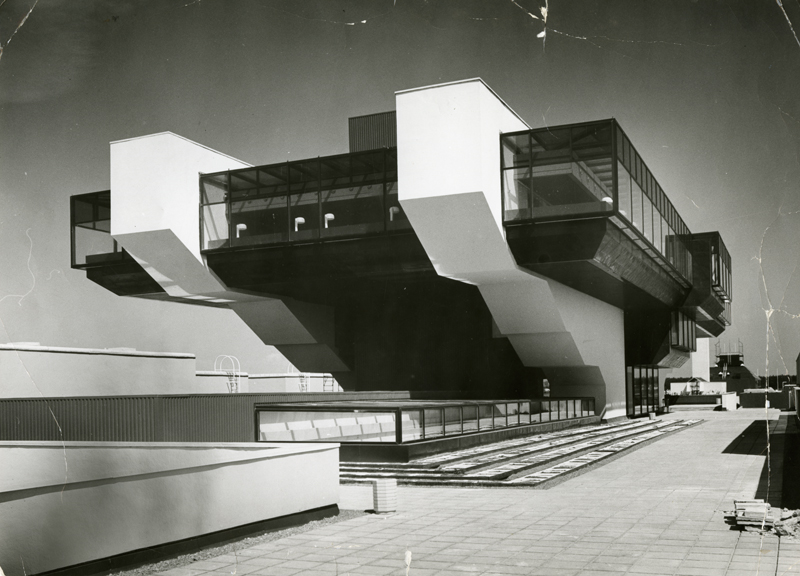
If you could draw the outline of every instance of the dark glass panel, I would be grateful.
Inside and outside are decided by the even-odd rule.
[[[370,184],[356,184],[343,188],[321,191],[323,220],[322,227],[322,236],[345,236],[366,234],[380,232],[384,230],[383,191],[383,185],[379,183]]]
[[[259,194],[264,194],[285,193],[288,188],[288,176],[289,170],[287,164],[284,163],[275,165],[261,167],[258,172]]]
[[[570,129],[552,130],[554,131],[546,130],[533,131],[531,134],[532,140],[532,164],[535,166],[540,166],[556,164],[571,161],[570,138]]]
[[[478,406],[479,414],[479,426],[481,430],[489,429],[493,429],[493,409],[492,405],[488,404],[482,404]]]
[[[95,220],[95,216],[94,209],[95,203],[81,199],[73,198],[73,206],[72,223],[75,225],[79,224],[90,223]]]
[[[527,401],[523,401],[519,403],[520,424],[529,424],[531,421],[531,402]]]
[[[654,243],[653,235],[652,206],[651,200],[645,195],[643,198],[643,232],[646,239],[652,243]]]
[[[507,426],[507,411],[506,404],[502,404],[494,404],[494,420],[495,428],[499,428]]]
[[[531,159],[530,154],[531,150],[529,132],[524,134],[504,136],[502,138],[502,168],[510,168],[530,165]]]
[[[258,185],[258,180],[257,171],[254,169],[249,169],[247,170],[230,172],[230,182],[231,190],[234,191],[256,188]]]
[[[457,406],[453,407],[447,407],[444,409],[445,417],[445,425],[446,435],[462,434],[461,417],[461,407]]]
[[[96,206],[97,210],[97,218],[98,222],[107,222],[107,229],[110,233],[110,222],[111,216],[110,207],[110,203],[98,202]]]
[[[632,208],[631,221],[635,228],[641,232],[643,231],[643,195],[641,189],[636,181],[632,179],[631,183],[632,191]]]
[[[404,442],[422,439],[422,412],[419,410],[409,410],[403,409],[401,418],[402,432],[402,441]]]
[[[476,431],[478,430],[478,407],[475,405],[466,405],[462,407],[463,429],[464,433]]]
[[[631,162],[631,149],[629,140],[624,136],[624,152],[623,163],[629,173],[632,173]]]
[[[350,173],[354,176],[365,176],[369,179],[374,178],[382,179],[384,170],[384,150],[374,151],[350,155]]]
[[[440,437],[444,435],[444,426],[442,409],[437,408],[423,409],[424,417],[424,432],[425,438],[429,438]]]
[[[396,148],[390,148],[385,151],[385,170],[387,174],[387,180],[397,180],[396,172],[397,174],[397,152]]]
[[[654,210],[653,215],[653,243],[658,252],[662,253],[662,235],[661,224],[662,220],[658,212]]]
[[[121,257],[122,253],[121,249],[110,235],[110,191],[97,192],[71,198],[72,260],[73,265],[82,266],[102,263],[112,258]]]
[[[201,200],[201,204],[212,204],[224,202],[227,198],[228,185],[227,184],[227,174],[218,174],[216,175],[204,176],[200,178]]]
[[[583,149],[596,150],[603,154],[611,155],[611,123],[585,125],[571,128],[571,145],[573,149]]]
[[[298,194],[292,194],[290,197],[290,207],[291,227],[290,231],[291,239],[295,241],[309,240],[318,238],[320,230],[319,215],[319,193],[315,191]],[[294,181],[291,186],[294,188]]]
[[[385,208],[386,212],[386,229],[391,231],[396,230],[410,229],[411,225],[399,202],[397,181],[387,181],[386,186]]]
[[[532,215],[533,200],[531,193],[531,168],[517,168],[515,169],[505,170],[502,174],[503,180],[505,219],[507,221],[530,219]]]
[[[620,215],[628,221],[628,223],[632,223],[631,187],[631,180],[630,175],[621,162],[618,162],[617,170],[618,188],[618,203]]]
[[[290,189],[292,192],[296,192],[317,190],[319,185],[319,160],[303,160],[289,163]]]
[[[529,171],[518,156],[526,151],[521,147],[528,144],[517,135],[504,138],[504,156],[503,189],[506,220],[518,220],[588,214],[613,210],[614,199],[611,140],[611,123],[576,126],[568,128],[535,130],[530,132],[532,167]]]
[[[321,182],[321,186],[324,188],[330,187],[334,188],[348,184],[350,181],[350,160],[349,156],[340,156],[336,157],[320,158],[319,175]]]
[[[519,425],[519,408],[517,403],[507,403],[506,406],[507,421],[507,425]]]
[[[532,400],[530,409],[531,411],[531,423],[537,423],[542,421],[541,419],[542,407],[540,401]]]
[[[281,243],[289,240],[288,224],[287,195],[269,197],[231,202],[231,228],[233,237],[231,243],[234,246]]]

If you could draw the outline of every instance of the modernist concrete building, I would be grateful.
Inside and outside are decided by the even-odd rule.
[[[730,322],[731,259],[718,232],[691,233],[615,119],[556,127],[532,128],[479,79],[397,92],[395,112],[350,119],[350,151],[340,155],[254,166],[168,132],[111,143],[111,190],[72,197],[72,267],[85,269],[89,279],[120,295],[232,309],[266,343],[275,346],[301,371],[332,373],[345,390],[431,390],[491,399],[539,397],[546,377],[553,397],[591,396],[605,419],[649,412],[661,405],[658,370],[681,366],[695,348],[696,339],[718,336]]]

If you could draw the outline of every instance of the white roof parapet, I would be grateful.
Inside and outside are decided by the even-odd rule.
[[[478,76],[474,78],[442,83],[397,91],[395,93],[396,96],[401,94],[439,88],[454,85],[478,82],[480,83],[488,90],[518,119],[530,129],[532,128],[506,101],[490,86]]]

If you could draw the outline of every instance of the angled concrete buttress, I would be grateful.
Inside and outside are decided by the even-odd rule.
[[[199,229],[200,225],[198,178],[200,174],[247,167],[250,165],[169,132],[111,143],[111,235],[165,291],[167,300],[196,304],[205,303],[227,306],[239,315],[264,343],[274,345],[301,370],[313,372],[347,371],[348,367],[340,360],[333,346],[333,310],[324,306],[303,303],[283,298],[272,298],[229,289],[206,266],[200,251]]]
[[[507,337],[525,366],[543,367],[555,396],[595,396],[604,419],[625,416],[624,311],[517,266],[506,242],[502,214],[500,152],[500,134],[529,128],[481,79],[476,79],[396,93],[399,185],[399,200],[438,275],[477,286],[493,317],[500,336]]]

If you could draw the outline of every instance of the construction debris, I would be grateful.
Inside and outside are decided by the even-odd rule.
[[[796,537],[800,536],[800,510],[789,510],[783,509],[780,520],[775,523],[774,528],[775,533],[780,536],[792,536]]]
[[[770,504],[761,499],[754,500],[734,500],[735,509],[732,519],[736,525],[741,527],[748,531],[771,531],[780,536],[787,536],[800,537],[800,510],[779,509],[775,512]],[[777,521],[775,515],[779,515]]]

